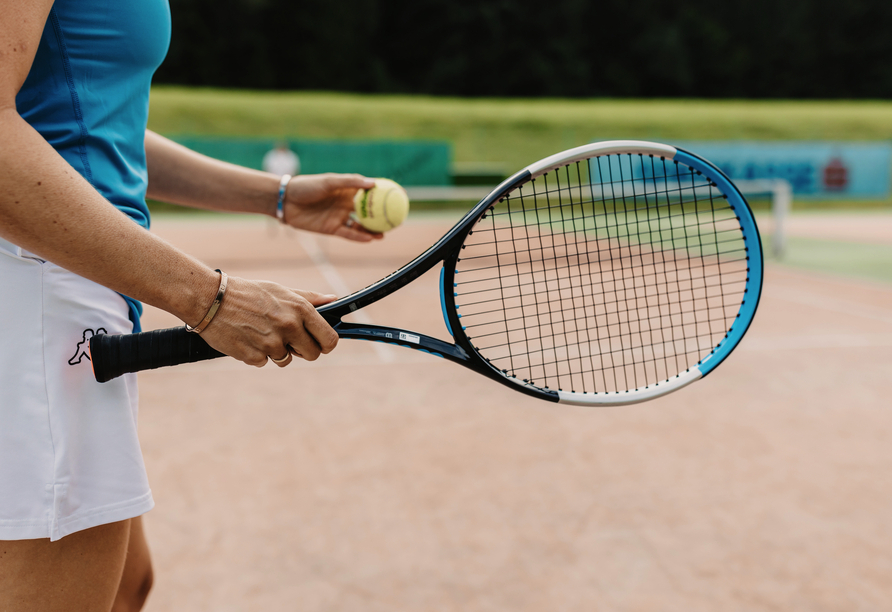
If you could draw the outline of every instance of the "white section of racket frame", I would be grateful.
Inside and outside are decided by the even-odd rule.
[[[580,406],[617,406],[635,404],[653,399],[668,394],[684,387],[702,378],[702,373],[696,366],[667,380],[644,388],[620,392],[582,393],[563,391],[557,391],[559,398],[559,403]]]
[[[772,240],[772,252],[775,258],[782,259],[786,249],[786,223],[792,204],[792,188],[789,182],[783,179],[756,179],[752,180],[738,180],[733,182],[744,195],[769,195],[771,199],[771,214],[773,223]],[[430,202],[478,202],[489,194],[495,187],[479,186],[410,186],[405,189],[411,201]]]

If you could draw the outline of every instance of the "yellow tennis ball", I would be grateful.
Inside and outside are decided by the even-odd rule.
[[[407,217],[409,209],[409,200],[404,188],[392,180],[381,178],[375,180],[375,187],[368,190],[359,190],[354,198],[355,211],[357,220],[363,227],[373,232],[384,232],[399,226]]]

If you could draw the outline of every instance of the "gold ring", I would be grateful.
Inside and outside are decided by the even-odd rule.
[[[269,357],[274,363],[281,364],[286,362],[291,356],[290,350],[284,357],[279,359],[273,358],[270,355]]]

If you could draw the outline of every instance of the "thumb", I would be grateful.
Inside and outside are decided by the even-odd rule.
[[[340,188],[347,189],[351,188],[356,189],[370,189],[374,187],[375,183],[374,179],[369,178],[356,174],[340,174],[332,177],[331,181],[334,188]]]
[[[293,291],[303,297],[315,307],[324,305],[336,300],[338,296],[331,294],[322,294],[317,292],[305,290],[300,290],[294,289]]]

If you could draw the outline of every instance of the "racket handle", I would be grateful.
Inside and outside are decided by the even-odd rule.
[[[225,356],[224,354],[212,348],[197,334],[188,332],[183,326],[134,334],[118,335],[93,335],[90,340],[90,356],[95,377],[98,382],[106,382],[127,373],[200,361]]]

